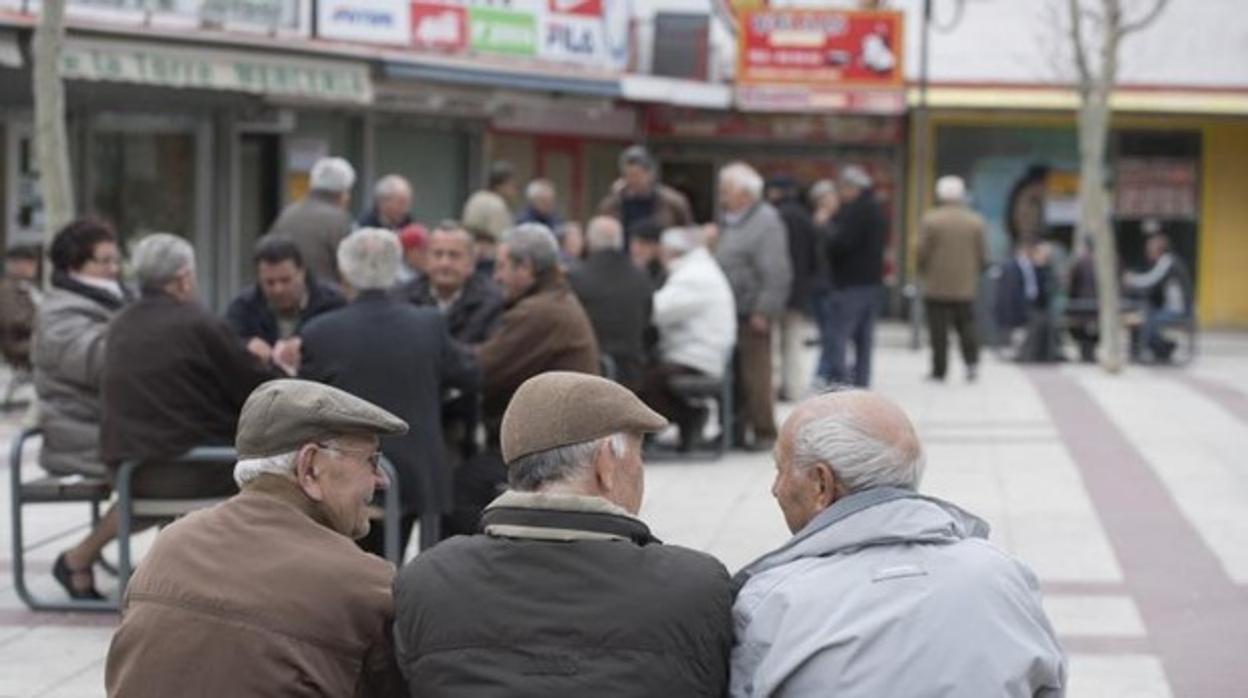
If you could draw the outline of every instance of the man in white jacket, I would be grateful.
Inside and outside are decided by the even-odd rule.
[[[987,542],[988,524],[951,504],[916,493],[924,456],[912,424],[896,405],[870,392],[858,390],[823,394],[799,404],[783,426],[776,450],[777,474],[772,489],[794,538],[741,571],[733,583],[739,590],[734,606],[735,641],[731,669],[731,694],[734,698],[771,696],[904,697],[950,696],[1047,697],[1064,696],[1067,664],[1042,607],[1037,581],[1030,569]]]
[[[660,241],[660,253],[668,272],[668,279],[653,297],[652,323],[658,331],[659,364],[650,371],[642,397],[654,408],[680,427],[682,449],[689,448],[705,423],[707,412],[704,407],[690,404],[670,390],[668,382],[672,376],[694,374],[721,378],[734,348],[737,326],[734,296],[726,276],[705,246],[704,236],[698,228],[671,228],[664,232]]]

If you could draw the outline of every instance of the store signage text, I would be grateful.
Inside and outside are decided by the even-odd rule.
[[[535,18],[532,14],[475,7],[469,10],[469,22],[470,48],[483,52],[530,56],[536,54],[537,40],[537,28]]]
[[[742,12],[738,41],[738,82],[746,84],[788,83],[793,84],[879,87],[902,85],[903,77],[902,44],[902,16],[900,12],[809,10],[755,10]]]
[[[311,0],[66,0],[66,13],[69,18],[124,25],[164,28],[202,28],[253,33],[278,34],[290,36],[306,36],[311,33],[303,10]],[[38,0],[30,1],[13,3],[20,9],[37,15],[42,4]]]
[[[318,4],[318,34],[324,38],[367,43],[405,45],[410,42],[409,0],[322,0]]]

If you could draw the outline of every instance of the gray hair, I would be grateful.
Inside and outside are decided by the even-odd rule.
[[[193,269],[195,265],[194,249],[188,241],[178,236],[167,233],[153,233],[140,240],[134,249],[132,257],[132,267],[135,278],[142,292],[146,294],[158,292],[187,269]]]
[[[660,247],[681,254],[687,253],[703,245],[704,243],[703,235],[700,229],[696,227],[675,227],[664,230],[660,239]]]
[[[608,443],[616,458],[623,459],[628,455],[629,443],[623,434],[618,433],[590,441],[562,446],[522,456],[509,464],[508,473],[509,484],[514,490],[535,492],[545,485],[572,480],[589,467],[594,455],[604,442]]]
[[[526,187],[525,192],[526,199],[530,201],[544,194],[553,198],[556,193],[554,185],[550,180],[540,178],[532,180]]]
[[[348,191],[354,186],[356,175],[354,168],[347,160],[339,157],[328,157],[320,159],[314,163],[309,176],[309,188],[314,191],[322,191],[336,193],[340,193]]]
[[[233,473],[234,480],[240,488],[263,474],[269,474],[283,476],[289,476],[294,474],[298,450],[261,458],[247,459],[241,459],[236,462]]]
[[[597,216],[591,219],[585,232],[586,247],[590,252],[605,251],[615,251],[622,250],[624,243],[621,223],[616,218],[608,216]]]
[[[817,463],[825,463],[831,468],[836,479],[851,493],[857,492],[879,486],[890,486],[913,490],[917,490],[923,471],[925,458],[917,439],[910,443],[889,443],[880,439],[863,426],[853,411],[844,410],[811,419],[799,427],[793,441],[792,455],[794,465],[799,468],[807,468]]]
[[[379,228],[360,228],[341,241],[337,251],[337,259],[342,277],[356,290],[381,290],[390,288],[395,284],[401,263],[402,249],[397,237],[392,231]]]
[[[935,185],[935,190],[937,201],[944,203],[958,203],[964,200],[966,193],[966,186],[964,180],[960,177],[953,175],[947,175],[939,178]]]
[[[871,188],[873,182],[870,176],[865,169],[858,165],[849,165],[840,171],[839,180],[843,183],[863,189]]]
[[[532,267],[535,277],[557,268],[559,247],[556,238],[548,227],[539,223],[524,223],[505,232],[500,242],[507,245],[510,259],[516,263],[527,263]]]
[[[374,186],[373,194],[375,199],[387,198],[395,195],[402,194],[411,195],[412,191],[411,186],[407,179],[400,175],[396,174],[389,174],[378,180]]]
[[[829,193],[836,193],[836,187],[834,181],[827,179],[821,179],[814,183],[811,187],[808,193],[808,198],[812,205],[817,205],[820,200]]]
[[[743,162],[738,161],[729,164],[722,168],[719,175],[720,181],[725,182],[748,193],[753,200],[759,200],[762,196],[765,184],[763,179],[754,168]]]

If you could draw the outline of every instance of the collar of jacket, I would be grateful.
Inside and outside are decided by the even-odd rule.
[[[482,517],[482,529],[487,535],[499,537],[568,542],[582,540],[610,540],[631,541],[639,546],[662,543],[652,535],[646,524],[619,507],[600,497],[551,493],[507,491],[488,506]]]
[[[359,291],[353,300],[356,303],[368,303],[383,302],[393,300],[389,291],[382,289],[370,289]]]
[[[548,272],[536,281],[526,292],[516,299],[508,304],[509,309],[528,299],[546,293],[567,290],[567,284],[562,272],[556,267]]]
[[[944,511],[942,523],[956,527],[956,531],[938,531],[914,532],[903,539],[917,543],[924,535],[931,534],[934,540],[946,541],[961,537],[988,538],[989,526],[985,521],[948,502],[920,494],[912,490],[886,486],[872,488],[843,497],[821,512],[781,547],[762,556],[744,567],[733,578],[734,596],[752,576],[804,557],[812,557],[813,540],[833,527],[869,510],[903,500],[916,500],[935,505]],[[869,541],[858,541],[853,544],[860,547],[903,540],[881,533],[882,537]],[[851,549],[846,548],[830,551],[821,550],[813,554],[822,557]]]
[[[724,226],[729,228],[742,226],[748,220],[761,208],[763,202],[760,200],[752,203],[750,206],[738,213],[731,213],[725,212],[722,219]]]
[[[260,475],[245,485],[238,496],[245,497],[259,496],[277,500],[291,506],[312,520],[330,530],[334,530],[327,516],[316,503],[306,497],[296,483],[282,476],[267,473]]]
[[[120,297],[116,296],[101,288],[95,287],[77,280],[66,273],[58,271],[53,273],[52,280],[52,286],[87,298],[111,310],[118,310],[129,300],[127,290],[124,285],[118,284],[124,295]]]

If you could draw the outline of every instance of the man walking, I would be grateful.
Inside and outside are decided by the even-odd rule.
[[[917,268],[924,285],[924,299],[932,349],[931,380],[943,381],[946,375],[948,329],[952,325],[958,335],[968,380],[973,381],[977,374],[979,347],[975,323],[974,303],[980,275],[987,262],[984,219],[967,206],[964,180],[951,175],[940,178],[936,184],[937,206],[922,217],[917,255]]]
[[[833,233],[827,244],[833,287],[828,304],[831,334],[828,345],[829,355],[829,379],[831,383],[849,383],[864,388],[870,383],[875,321],[881,296],[883,254],[886,223],[872,187],[873,182],[865,170],[855,165],[849,165],[841,172],[838,184],[842,202],[832,221]],[[854,364],[852,372],[847,369],[846,350],[851,339],[854,345]]]

